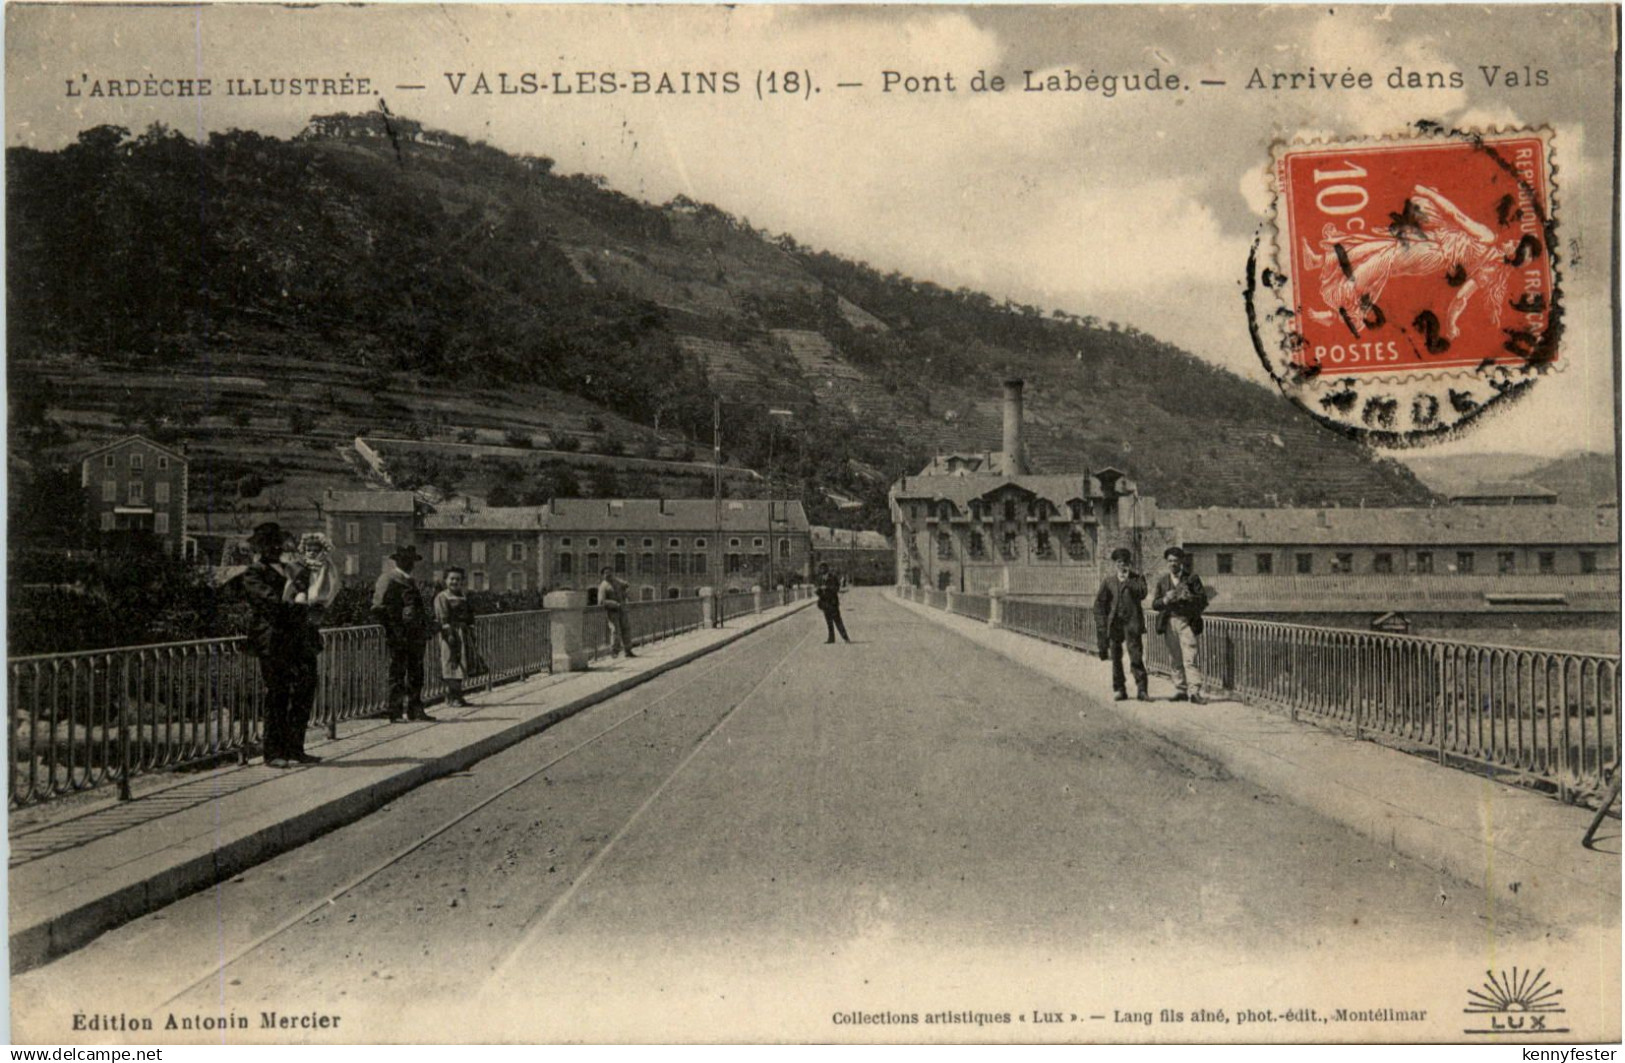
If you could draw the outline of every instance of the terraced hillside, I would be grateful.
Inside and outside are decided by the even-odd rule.
[[[719,399],[725,460],[799,489],[815,522],[885,529],[885,485],[940,450],[997,448],[1000,436],[999,380],[1014,374],[1028,380],[1029,451],[1040,472],[1118,465],[1166,504],[1416,504],[1430,495],[1409,472],[1311,424],[1276,395],[1130,327],[1019,305],[873,268],[754,228],[710,203],[641,203],[586,175],[559,175],[545,156],[516,156],[398,119],[387,131],[378,115],[323,115],[290,141],[234,130],[199,145],[172,131],[95,127],[60,152],[8,149],[8,357],[11,370],[39,383],[14,425],[13,449],[47,462],[140,425],[156,426],[201,456],[199,475],[218,496],[252,464],[298,456],[310,483],[354,484],[342,447],[357,434],[398,432],[433,443],[500,443],[511,435],[613,457],[707,455]],[[861,508],[836,512],[826,492],[860,500]]]

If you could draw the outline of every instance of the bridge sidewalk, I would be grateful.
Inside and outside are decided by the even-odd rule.
[[[1610,817],[1600,829],[1592,851],[1579,843],[1595,812],[1322,728],[1240,701],[1212,701],[1202,705],[1171,701],[1172,683],[1152,677],[1152,703],[1111,701],[1110,665],[1094,656],[889,595],[890,600],[1088,697],[1097,710],[1115,712],[1176,744],[1218,760],[1231,773],[1250,780],[1484,892],[1490,905],[1513,904],[1555,925],[1570,927],[1619,925],[1621,909],[1620,822]]]
[[[600,659],[584,672],[545,674],[474,695],[469,709],[434,706],[435,723],[392,724],[378,718],[347,721],[338,740],[313,739],[308,750],[324,758],[323,763],[290,770],[271,769],[258,761],[194,774],[161,774],[141,779],[134,800],[119,803],[111,793],[99,792],[14,812],[9,827],[10,948],[12,972],[21,972],[82,945],[103,932],[362,817],[415,786],[461,770],[580,711],[722,647],[810,605],[810,599],[729,620],[724,628],[695,631],[639,647],[636,659]]]

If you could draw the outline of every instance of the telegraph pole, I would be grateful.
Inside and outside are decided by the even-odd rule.
[[[714,434],[713,455],[714,477],[714,518],[715,530],[712,553],[714,562],[710,581],[713,587],[714,618],[717,626],[721,626],[722,606],[720,593],[723,589],[721,580],[723,555],[722,544],[722,461],[721,438],[721,407],[720,398],[714,398]]]

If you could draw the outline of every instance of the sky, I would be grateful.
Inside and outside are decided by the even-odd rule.
[[[1524,400],[1426,455],[1520,450],[1545,454],[1616,447],[1609,266],[1612,259],[1614,23],[1606,7],[851,7],[483,7],[456,5],[310,8],[7,8],[7,144],[54,148],[104,121],[139,129],[159,120],[195,137],[232,126],[291,136],[315,113],[377,107],[508,150],[554,157],[561,171],[601,173],[613,188],[660,203],[681,192],[810,245],[935,282],[1135,326],[1253,380],[1267,382],[1247,335],[1241,290],[1249,248],[1271,229],[1270,148],[1280,141],[1402,135],[1415,119],[1474,129],[1552,128],[1567,327],[1560,365]],[[563,73],[736,71],[742,91],[716,95],[605,94],[476,96],[451,92],[447,76]],[[378,97],[246,99],[221,95],[220,78],[368,76]],[[1178,74],[1190,91],[1025,92],[1023,72],[1143,75]],[[88,98],[96,78],[215,78],[211,98]],[[1373,74],[1374,90],[1248,90],[1249,76],[1308,70]],[[756,96],[757,75],[798,70],[819,90],[812,97]],[[954,74],[957,92],[881,92],[884,71],[917,76]],[[1462,74],[1460,88],[1388,90],[1384,81],[1395,70]],[[978,70],[1007,79],[1003,93],[969,91]],[[1541,69],[1546,86],[1506,85]]]

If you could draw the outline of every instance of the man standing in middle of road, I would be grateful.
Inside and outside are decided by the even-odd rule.
[[[1114,700],[1127,700],[1127,685],[1123,662],[1124,651],[1126,647],[1139,701],[1149,701],[1148,676],[1144,661],[1142,640],[1145,628],[1141,603],[1147,595],[1147,585],[1144,576],[1132,569],[1132,552],[1120,546],[1110,554],[1116,570],[1103,577],[1096,597],[1095,614],[1101,657],[1111,660]]]
[[[403,711],[407,720],[433,720],[424,710],[422,698],[425,646],[431,631],[428,611],[421,593],[410,574],[421,556],[412,544],[406,544],[390,555],[395,567],[378,577],[372,602],[372,613],[384,629],[389,665],[388,716],[391,721],[401,720]]]
[[[840,578],[831,571],[827,563],[821,563],[818,568],[816,583],[817,605],[825,617],[828,631],[827,644],[835,642],[835,635],[838,630],[844,642],[850,643],[840,611],[840,597],[841,589]]]

